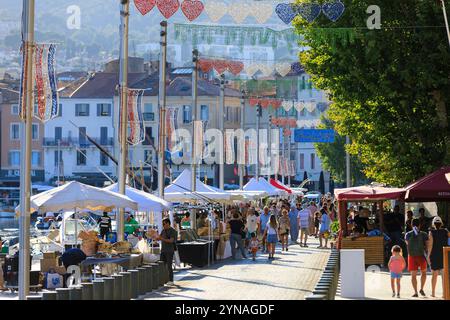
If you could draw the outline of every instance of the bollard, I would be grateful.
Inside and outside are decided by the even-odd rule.
[[[151,263],[150,266],[152,266],[152,288],[153,290],[157,290],[159,286],[159,264],[155,263]]]
[[[323,295],[325,298],[325,300],[329,300],[328,297],[328,291],[325,289],[314,289],[313,291],[313,295]]]
[[[40,295],[33,295],[32,296],[28,296],[27,295],[26,300],[42,300],[42,296]]]
[[[47,292],[43,292],[42,295],[42,300],[57,300],[57,293],[53,291],[49,291]]]
[[[69,288],[56,288],[56,300],[69,300]]]
[[[70,288],[69,295],[69,300],[82,300],[82,287],[80,286],[74,286]]]
[[[146,293],[145,286],[146,278],[147,272],[146,274],[146,269],[141,267],[136,268],[138,271],[138,277],[139,281],[138,286],[138,293],[139,295],[143,295]]]
[[[326,296],[322,294],[313,294],[304,298],[306,299],[304,300],[326,300]]]
[[[165,265],[163,261],[158,261],[159,269],[159,286],[164,286],[164,285],[166,282]]]
[[[153,267],[150,265],[144,265],[145,270],[146,268],[147,273],[146,290],[146,292],[150,292],[152,291],[152,287],[153,271]]]
[[[101,279],[104,281],[104,300],[114,300],[114,281],[115,279],[111,277],[106,277]]]
[[[116,274],[112,276],[114,279],[114,287],[113,300],[122,300],[123,298],[123,275],[117,274]]]
[[[93,280],[93,300],[104,300],[104,281],[102,280]]]
[[[87,282],[81,284],[82,288],[82,300],[93,300],[93,283],[89,282]]]
[[[130,285],[131,299],[136,299],[139,295],[138,290],[139,272],[140,271],[136,270],[132,269],[134,270],[128,270],[128,273],[129,271],[131,275],[130,280]]]
[[[122,294],[123,300],[131,300],[131,273],[129,272],[121,272],[118,274],[123,276],[122,281],[122,288],[123,296]]]

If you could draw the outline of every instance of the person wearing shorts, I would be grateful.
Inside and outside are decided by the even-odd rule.
[[[262,234],[262,239],[261,239],[263,247],[263,251],[268,252],[268,250],[266,246],[266,242],[265,231],[266,226],[269,221],[270,217],[269,211],[269,207],[265,206],[263,210],[263,213],[260,214],[259,219],[259,226],[260,234]]]
[[[275,248],[278,241],[278,224],[275,215],[271,214],[269,221],[265,227],[264,236],[267,236],[267,247],[269,255],[269,260],[274,259]]]
[[[298,221],[300,229],[300,246],[307,247],[307,239],[309,234],[310,226],[310,210],[306,207],[306,203],[304,206],[303,204],[303,208],[298,214]]]
[[[407,244],[408,252],[408,271],[411,272],[412,285],[414,289],[415,293],[412,297],[418,297],[417,286],[417,275],[419,268],[421,272],[421,290],[419,291],[422,296],[425,296],[424,287],[426,282],[427,274],[427,266],[426,253],[429,239],[428,234],[424,232],[419,230],[420,223],[419,219],[413,219],[412,224],[413,230],[405,234],[405,240]]]

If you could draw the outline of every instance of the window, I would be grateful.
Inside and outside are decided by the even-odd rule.
[[[55,127],[55,140],[57,143],[59,139],[61,142],[62,138],[62,127]]]
[[[79,127],[79,144],[82,145],[86,145],[87,141],[86,143],[86,127]]]
[[[144,162],[151,163],[152,163],[153,157],[153,155],[152,150],[144,150]]]
[[[201,120],[204,121],[208,121],[209,119],[209,107],[206,105],[201,105]]]
[[[11,108],[11,114],[14,115],[19,115],[19,106],[15,104],[16,105],[12,105]]]
[[[61,117],[62,115],[62,106],[61,102],[58,106],[58,116]]]
[[[100,152],[100,166],[108,166],[109,164],[109,160],[108,156],[107,156],[102,152]]]
[[[41,162],[41,153],[38,151],[32,151],[32,153],[31,162],[33,167],[40,166]]]
[[[75,104],[75,116],[89,116],[89,104]]]
[[[12,166],[19,166],[20,164],[20,151],[10,151],[9,154],[9,165]]]
[[[20,125],[16,123],[12,123],[10,127],[10,140],[19,140],[20,138]]]
[[[86,150],[84,149],[80,150],[77,150],[77,164],[78,166],[82,166],[86,165]]]
[[[314,171],[315,167],[315,154],[313,154],[315,153],[311,154],[311,169],[313,169]]]
[[[153,106],[151,103],[145,103],[144,105],[143,120],[146,121],[154,121],[154,117]]]
[[[58,152],[56,149],[54,152],[54,166],[56,167],[62,163],[62,151],[59,151],[59,160],[58,158]],[[58,162],[59,161],[59,164]]]
[[[100,130],[100,144],[103,145],[107,145],[108,141],[108,127],[101,127]]]
[[[300,170],[304,170],[304,159],[305,161],[304,157],[304,154],[302,153],[300,153]]]
[[[142,144],[145,145],[153,145],[154,143],[152,133],[152,127],[145,127],[145,139]]]
[[[101,103],[103,104],[97,104],[97,116],[111,116],[111,104]]]
[[[187,105],[184,105],[183,108],[183,123],[190,123],[192,120],[191,107]]]
[[[38,140],[39,138],[39,128],[38,124],[32,124],[32,139],[34,140]]]

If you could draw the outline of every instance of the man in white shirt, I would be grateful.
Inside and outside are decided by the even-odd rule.
[[[246,225],[246,229],[245,227],[246,232],[246,236],[245,247],[248,248],[248,245],[251,239],[251,234],[253,233],[257,234],[258,226],[258,218],[255,214],[255,209],[253,208],[249,208],[247,212]]]
[[[311,217],[310,216],[310,212],[312,212],[308,209],[306,204],[302,206],[302,210],[298,213],[298,222],[300,230],[300,246],[303,247],[308,247],[307,243],[307,239],[309,234],[310,222]]]

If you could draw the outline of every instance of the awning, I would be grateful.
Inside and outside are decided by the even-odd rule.
[[[446,166],[428,175],[405,187],[406,192],[405,199],[406,202],[427,202],[450,201],[450,166]]]
[[[289,193],[290,194],[292,194],[292,190],[278,181],[274,179],[271,178],[270,180],[270,184],[275,187],[279,189],[283,190]]]
[[[373,186],[358,186],[360,187],[355,187],[339,189],[334,189],[334,195],[338,201],[346,200],[353,201],[359,201],[370,200],[374,201],[389,200],[402,200],[405,193],[405,189],[401,188],[371,187]]]

